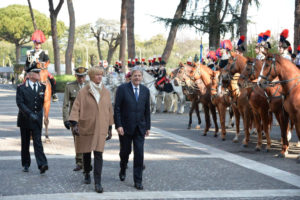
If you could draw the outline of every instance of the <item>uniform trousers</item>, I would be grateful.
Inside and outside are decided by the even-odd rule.
[[[20,126],[21,136],[21,156],[22,166],[25,167],[29,167],[31,163],[30,152],[29,153],[30,143],[30,135],[32,135],[33,140],[33,144],[36,161],[39,169],[40,169],[41,166],[48,165],[47,162],[46,156],[45,156],[41,139],[41,129],[37,128],[32,129],[21,127]]]

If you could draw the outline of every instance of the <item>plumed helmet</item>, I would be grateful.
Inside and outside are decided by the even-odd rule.
[[[36,30],[32,35],[31,40],[36,43],[44,43],[46,40],[44,33],[40,30]]]

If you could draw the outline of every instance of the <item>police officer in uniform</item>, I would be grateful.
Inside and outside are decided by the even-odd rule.
[[[19,109],[18,117],[17,122],[17,126],[20,127],[21,137],[21,157],[23,169],[24,172],[28,172],[31,162],[29,149],[30,147],[30,136],[32,136],[35,155],[36,161],[41,174],[44,174],[47,169],[48,171],[48,165],[46,157],[44,153],[41,137],[42,127],[44,98],[46,86],[40,83],[39,82],[40,76],[39,74],[40,70],[37,66],[37,62],[32,62],[26,71],[28,74],[28,79],[22,84],[17,87],[16,100],[17,105]]]
[[[63,116],[64,124],[67,129],[70,129],[70,123],[68,120],[73,104],[80,89],[84,87],[87,83],[87,81],[85,80],[87,72],[87,68],[81,67],[79,67],[75,69],[75,71],[76,81],[70,82],[66,85],[64,94],[63,111]],[[83,154],[81,153],[76,153],[75,162],[76,160],[76,165],[73,171],[78,171],[82,169],[83,165]],[[75,136],[73,130],[72,131],[73,137],[75,143]]]

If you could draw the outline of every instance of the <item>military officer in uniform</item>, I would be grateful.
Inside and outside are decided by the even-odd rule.
[[[24,172],[28,172],[31,162],[29,149],[30,147],[30,136],[32,136],[35,156],[37,164],[41,174],[44,174],[47,169],[48,171],[48,165],[46,157],[44,153],[41,137],[42,128],[43,114],[44,97],[46,86],[40,83],[39,82],[40,76],[39,74],[40,70],[37,66],[37,64],[34,60],[29,66],[26,71],[28,74],[28,79],[22,84],[17,87],[16,100],[17,105],[19,109],[17,121],[17,126],[20,127],[21,137],[21,159]]]
[[[70,112],[72,108],[73,104],[80,89],[84,87],[87,83],[87,81],[85,80],[87,72],[87,68],[81,67],[79,67],[75,69],[75,71],[76,81],[70,82],[66,85],[64,94],[63,111],[63,116],[64,124],[67,129],[70,129],[70,123],[68,120]],[[76,153],[75,162],[76,160],[76,167],[72,170],[74,171],[78,171],[82,169],[83,163],[83,157],[82,153]],[[75,136],[73,130],[72,131],[73,137],[75,143]]]
[[[48,54],[48,51],[41,49],[41,44],[45,42],[47,40],[46,39],[43,32],[40,30],[36,30],[33,34],[31,40],[33,41],[34,45],[34,49],[32,50],[28,50],[27,53],[27,57],[25,65],[26,68],[28,68],[30,64],[34,61],[38,62],[45,65],[45,66],[49,64],[50,62]],[[52,101],[54,102],[58,101],[58,98],[56,94],[56,82],[54,77],[48,70],[48,78],[51,85],[52,90]]]

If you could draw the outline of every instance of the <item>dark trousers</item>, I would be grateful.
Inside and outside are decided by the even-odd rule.
[[[77,165],[82,167],[83,165],[83,154],[81,153],[76,153],[75,159],[76,165]],[[74,145],[75,143],[75,136],[72,130],[73,140],[74,138]],[[73,131],[73,128],[72,129]]]
[[[134,181],[136,183],[142,183],[143,164],[144,162],[144,143],[145,135],[140,132],[138,128],[136,128],[132,136],[126,133],[122,136],[119,135],[120,145],[120,166],[122,173],[125,173],[126,168],[131,151],[132,143],[133,141],[134,155],[134,163],[133,167]]]
[[[101,184],[101,179],[102,171],[103,161],[102,152],[94,151],[94,180],[95,184]],[[90,173],[91,169],[92,171],[91,160],[91,152],[87,153],[83,153],[83,159],[84,173]]]
[[[45,156],[41,139],[41,130],[39,129],[35,129],[21,128],[23,127],[20,128],[21,134],[21,156],[22,164],[23,168],[25,166],[29,167],[31,163],[29,148],[30,148],[30,135],[32,135],[33,141],[34,151],[36,160],[38,167],[39,168],[44,165],[48,165],[47,162],[46,156]]]

